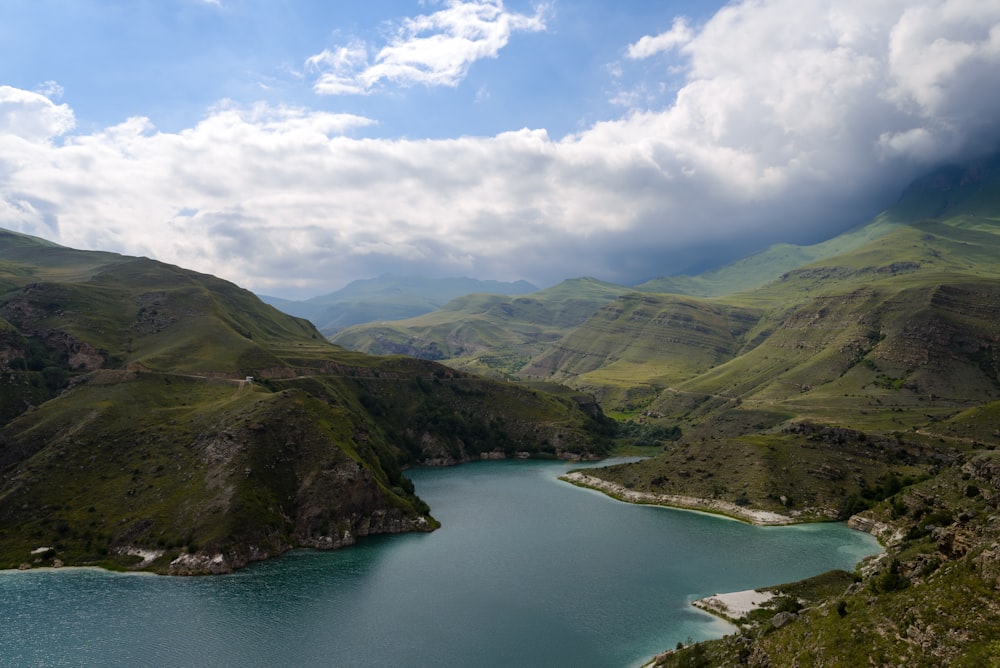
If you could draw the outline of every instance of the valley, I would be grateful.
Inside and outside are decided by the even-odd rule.
[[[622,499],[704,509],[745,519],[770,512],[799,521],[851,520],[853,526],[876,533],[887,547],[887,556],[864,566],[860,581],[841,592],[797,604],[795,622],[775,628],[766,612],[746,622],[737,638],[662,654],[657,665],[857,665],[867,648],[879,648],[878,664],[981,665],[984,656],[995,656],[995,638],[986,629],[1000,622],[996,604],[1000,497],[993,461],[1000,435],[1000,163],[994,158],[961,167],[945,168],[914,183],[897,203],[865,225],[812,247],[778,246],[703,276],[662,278],[629,288],[603,285],[595,302],[592,284],[574,301],[571,282],[527,296],[545,316],[526,316],[515,300],[496,296],[488,311],[458,300],[436,312],[410,320],[348,328],[332,339],[360,350],[385,350],[404,343],[412,355],[431,349],[442,363],[524,383],[558,383],[592,395],[619,424],[618,443],[642,443],[648,458],[638,463],[594,469],[576,481]],[[591,311],[574,322],[555,319],[570,301]],[[538,321],[557,326],[546,341],[521,334]],[[488,321],[487,312],[505,314],[491,330],[466,328],[463,323]],[[482,332],[504,331],[505,339]]]
[[[812,247],[779,246],[698,277],[666,277],[628,288],[584,277],[525,294],[466,293],[416,318],[346,326],[327,340],[311,321],[284,314],[231,283],[146,259],[68,249],[12,232],[0,233],[0,561],[17,568],[87,564],[174,574],[226,573],[297,547],[336,549],[367,535],[434,530],[438,524],[405,475],[406,468],[509,458],[598,459],[612,452],[640,453],[642,461],[594,468],[566,479],[628,501],[698,509],[764,524],[844,520],[879,537],[887,551],[854,574],[829,576],[819,595],[806,583],[777,585],[782,596],[739,623],[740,634],[662,653],[656,665],[795,665],[848,665],[874,646],[882,663],[981,665],[998,642],[985,630],[1000,621],[995,593],[1000,585],[1000,480],[995,452],[1000,434],[1000,172],[995,160],[917,182],[898,203],[865,225]]]

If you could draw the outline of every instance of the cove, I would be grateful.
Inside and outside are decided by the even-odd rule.
[[[732,627],[689,606],[691,600],[714,593],[754,588],[803,578],[834,568],[851,569],[861,559],[880,550],[873,538],[837,523],[763,528],[705,514],[629,504],[557,480],[557,476],[580,464],[511,460],[408,472],[442,527],[434,533],[371,538],[337,552],[296,551],[231,575],[188,578],[117,574],[85,569],[38,572],[0,572],[0,662],[5,665],[364,666],[635,666],[679,642],[722,636]]]

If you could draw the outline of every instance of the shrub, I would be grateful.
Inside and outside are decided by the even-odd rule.
[[[873,583],[873,587],[877,593],[887,593],[904,589],[909,586],[909,580],[900,573],[900,565],[898,559],[893,559],[890,563],[888,568],[876,577]]]

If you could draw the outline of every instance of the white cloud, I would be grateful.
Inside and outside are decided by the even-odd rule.
[[[66,104],[56,105],[47,97],[40,93],[26,91],[8,86],[0,86],[0,136],[5,135],[17,137],[30,141],[47,140],[64,134],[75,126],[75,118],[71,110]]]
[[[679,17],[674,20],[671,29],[655,36],[643,36],[640,40],[628,46],[627,56],[632,59],[645,59],[660,53],[669,51],[683,46],[690,42],[695,33],[689,27],[685,18]]]
[[[357,40],[348,45],[338,47],[332,50],[327,49],[307,59],[306,68],[311,71],[320,71],[321,73],[314,85],[314,89],[317,93],[330,95],[351,94],[365,94],[369,87],[364,77],[358,74],[367,68],[368,55],[366,44]]]
[[[147,119],[134,118],[92,134],[72,134],[73,112],[36,93],[0,87],[0,224],[75,246],[142,254],[220,275],[262,292],[318,294],[356,278],[391,270],[547,281],[580,274],[625,281],[672,273],[730,246],[745,244],[745,250],[776,240],[805,240],[861,222],[928,166],[994,147],[1000,136],[998,13],[990,4],[959,0],[813,0],[758,0],[728,5],[686,41],[686,81],[669,107],[634,111],[559,140],[538,129],[447,140],[368,139],[351,137],[373,120],[287,107],[218,105],[196,126],[177,133],[158,132]],[[359,49],[318,54],[312,66],[334,70],[361,62]],[[449,51],[462,57],[424,58],[426,63],[466,63],[489,48]],[[470,27],[470,43],[484,33]],[[440,28],[449,40],[460,31]],[[451,3],[443,13],[470,3]],[[460,71],[442,65],[427,70]]]
[[[57,82],[52,80],[48,80],[39,85],[35,88],[34,92],[38,93],[47,97],[51,100],[57,100],[62,98],[65,92],[62,86]]]
[[[364,43],[356,40],[347,45],[324,51],[307,59],[307,67],[321,73],[314,85],[316,93],[334,95],[368,93],[382,81],[401,85],[456,86],[465,76],[473,63],[484,58],[496,58],[514,32],[545,30],[545,7],[541,6],[533,16],[505,11],[502,0],[448,0],[445,8],[433,13],[403,20],[387,44],[379,49],[371,49]],[[369,50],[374,53],[373,61],[369,62]]]

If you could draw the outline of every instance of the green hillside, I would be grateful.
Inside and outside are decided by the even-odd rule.
[[[173,574],[227,571],[298,546],[335,548],[368,534],[432,529],[437,525],[401,471],[413,464],[447,464],[485,457],[579,457],[604,453],[604,417],[590,398],[570,393],[559,396],[470,376],[432,363],[399,357],[375,358],[330,345],[309,322],[285,315],[229,282],[149,260],[73,250],[0,230],[0,534],[0,566],[56,563],[139,567]]]
[[[622,287],[588,278],[568,280],[550,288],[519,297],[485,294],[466,295],[455,299],[436,311],[416,318],[389,323],[362,325],[346,329],[330,338],[333,342],[351,349],[373,354],[403,354],[415,357],[445,361],[455,368],[500,378],[513,378],[529,360],[583,322],[598,308],[627,290]]]
[[[743,339],[761,316],[758,310],[720,304],[674,295],[632,293],[623,296],[602,308],[578,328],[550,347],[519,372],[525,378],[535,378],[561,382],[595,394],[606,404],[617,407],[641,405],[665,387],[688,379],[733,357],[741,347]]]
[[[420,317],[354,326],[331,337],[333,341],[348,348],[376,354],[395,353],[442,361],[455,368],[510,379],[550,378],[563,381],[580,372],[572,363],[560,364],[553,359],[587,355],[589,366],[600,366],[601,348],[615,349],[614,343],[598,341],[594,352],[577,342],[601,340],[601,333],[574,329],[613,299],[631,292],[725,298],[719,308],[767,310],[769,303],[788,297],[795,302],[799,288],[826,289],[833,282],[865,281],[865,272],[892,271],[894,263],[918,262],[925,267],[935,264],[942,271],[962,270],[965,249],[975,253],[975,235],[962,239],[959,230],[991,233],[1000,210],[1000,159],[990,158],[964,165],[943,168],[911,185],[897,202],[870,222],[823,242],[808,246],[781,244],[723,267],[695,276],[664,276],[630,288],[584,279],[567,280],[555,287],[515,299],[469,295],[457,298],[437,311]],[[658,358],[677,358],[669,346],[658,356],[646,359],[640,351],[625,355],[643,363],[657,359],[651,370],[628,369],[628,362],[615,359],[606,379],[597,372],[578,385],[618,403],[633,403],[631,397],[661,384],[660,369],[671,379],[677,375]],[[959,258],[949,265],[929,256],[909,258],[900,245],[918,243],[895,235],[946,214],[949,231],[934,242],[952,244],[950,257]],[[781,296],[772,283],[808,265],[826,266],[826,260],[845,259],[856,253],[854,274],[847,266],[815,270],[813,286],[785,281],[790,294]],[[653,345],[637,333],[636,348]],[[619,321],[619,338],[625,338],[628,326]],[[606,322],[611,313],[596,316]],[[628,307],[612,306],[612,313]]]

